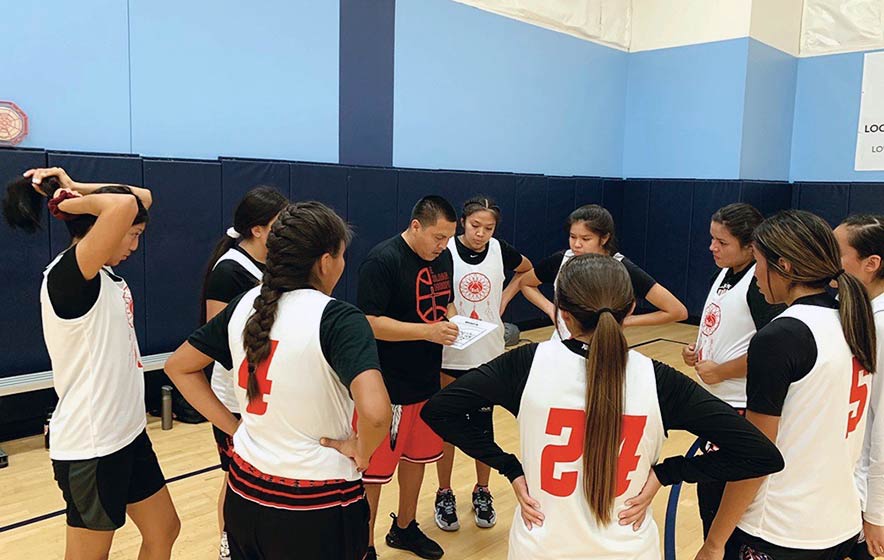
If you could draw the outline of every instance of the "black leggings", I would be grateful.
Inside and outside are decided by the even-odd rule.
[[[224,507],[224,519],[232,560],[272,560],[295,559],[362,560],[367,552],[369,524],[369,508],[366,498],[344,507],[339,506],[314,510],[284,510],[265,506],[243,498],[228,487]]]

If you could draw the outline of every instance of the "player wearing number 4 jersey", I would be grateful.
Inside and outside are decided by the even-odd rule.
[[[755,274],[762,294],[769,303],[786,303],[790,307],[756,334],[747,351],[747,418],[775,442],[785,458],[786,469],[772,477],[729,484],[698,559],[753,558],[784,560],[819,560],[842,559],[850,552],[861,529],[861,505],[853,474],[862,449],[870,376],[876,365],[874,320],[868,296],[860,282],[842,269],[838,245],[829,226],[820,218],[806,212],[790,210],[776,214],[759,225],[754,232]],[[838,301],[824,291],[831,281],[838,281]]]
[[[363,560],[368,544],[368,510],[360,473],[366,468],[371,455],[390,428],[390,402],[381,377],[375,342],[366,317],[354,307],[329,297],[344,270],[344,251],[350,235],[344,222],[331,210],[315,201],[287,206],[273,225],[267,243],[268,252],[263,283],[233,301],[193,335],[168,359],[165,370],[190,403],[215,425],[234,437],[223,517],[232,559],[267,559],[308,558]],[[236,372],[235,396],[243,417],[241,425],[214,393],[200,370],[213,360]],[[358,438],[350,429],[355,406],[359,413]]]
[[[563,266],[556,287],[557,310],[574,338],[523,346],[473,370],[430,399],[423,412],[424,419],[446,440],[497,469],[511,481],[519,504],[510,532],[509,559],[595,558],[613,560],[647,560],[660,558],[658,530],[647,509],[660,485],[684,481],[737,480],[769,474],[782,468],[782,459],[773,444],[733,409],[675,370],[629,350],[621,326],[634,307],[634,297],[627,270],[619,261],[607,256],[585,255],[572,258]],[[501,405],[518,417],[522,462],[501,450],[491,437],[464,420],[464,412],[487,405]],[[667,429],[686,429],[720,446],[718,453],[688,459],[680,456],[658,462]]]

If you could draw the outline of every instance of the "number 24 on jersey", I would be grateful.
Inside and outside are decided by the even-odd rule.
[[[585,414],[584,410],[552,408],[549,414],[546,429],[548,435],[561,436],[565,428],[571,429],[568,441],[563,445],[548,445],[544,447],[541,457],[541,489],[554,496],[563,497],[569,496],[577,489],[578,481],[578,471],[563,471],[558,478],[555,474],[555,463],[572,463],[582,458],[585,438]],[[637,468],[639,460],[638,448],[647,420],[647,416],[638,416],[622,415],[621,441],[617,472],[617,498],[625,493],[629,485],[629,475]]]

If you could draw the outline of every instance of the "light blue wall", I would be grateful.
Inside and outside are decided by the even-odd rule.
[[[619,51],[489,13],[447,0],[405,0],[397,2],[395,48],[394,123],[393,162],[395,166],[526,172],[569,175],[621,175],[627,54]]]
[[[127,5],[119,0],[85,0],[74,2],[47,0],[38,2],[12,1],[2,3],[4,53],[0,62],[0,99],[15,101],[29,116],[30,134],[21,145],[41,148],[112,152],[130,152]]]
[[[750,38],[748,49],[748,64],[742,137],[741,178],[752,180],[780,180],[785,181],[789,179],[798,61],[795,57]]]
[[[748,38],[629,54],[623,173],[628,177],[690,178],[737,179],[740,173],[741,146],[747,66]]]
[[[339,5],[338,1],[278,0],[245,4],[231,0],[207,1],[155,0],[131,3],[132,150],[143,155],[187,157],[245,156],[338,162],[338,99]]]
[[[0,66],[0,98],[19,102],[30,118],[31,134],[22,145],[54,149],[111,152],[133,152],[148,156],[213,158],[223,155],[338,162],[338,97],[339,5],[338,1],[276,0],[247,6],[231,0],[125,2],[121,0],[86,0],[79,2],[45,1],[41,2],[8,2],[4,6],[6,53]]]
[[[796,181],[884,181],[884,171],[854,171],[855,153],[861,94],[864,53],[860,52],[799,59],[791,165],[791,180]]]

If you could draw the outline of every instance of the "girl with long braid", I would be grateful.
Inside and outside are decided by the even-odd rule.
[[[344,270],[344,252],[351,235],[346,223],[331,210],[316,201],[287,205],[273,225],[267,243],[266,269],[261,285],[232,300],[227,307],[196,332],[167,360],[166,372],[189,402],[218,428],[234,437],[224,518],[231,558],[281,559],[294,557],[362,560],[367,550],[369,513],[360,476],[372,454],[390,430],[391,404],[381,376],[373,333],[364,315],[353,306],[329,297]],[[201,370],[213,360],[236,373],[235,395],[242,413],[241,424],[214,394]],[[354,410],[358,411],[357,436],[351,426]]]

